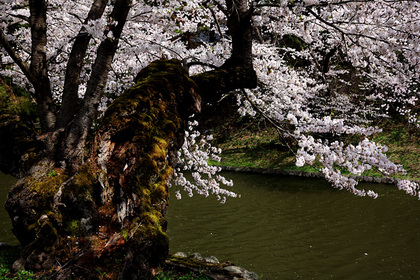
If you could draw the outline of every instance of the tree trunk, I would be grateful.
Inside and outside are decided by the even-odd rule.
[[[83,61],[85,57],[91,37],[86,31],[85,27],[82,27],[74,42],[70,56],[67,64],[65,80],[62,99],[62,106],[61,106],[58,118],[57,127],[60,128],[67,126],[74,118],[78,110],[80,104],[78,95],[80,76],[83,65]],[[106,7],[108,0],[95,0],[91,7],[88,15],[85,20],[85,24],[91,20],[95,20],[101,17]]]
[[[236,65],[240,65],[244,67],[252,68],[252,37],[253,31],[252,20],[253,10],[248,8],[248,0],[227,0],[226,2],[228,15],[227,20],[227,24],[230,34],[232,38],[232,54],[226,64]]]
[[[137,77],[136,84],[113,102],[105,114],[92,144],[84,149],[90,152],[87,162],[74,171],[57,168],[53,163],[41,160],[29,170],[26,176],[18,181],[9,193],[6,206],[13,223],[13,231],[24,248],[21,259],[15,263],[16,267],[42,272],[60,280],[67,277],[88,279],[93,278],[104,272],[111,278],[128,279],[147,279],[164,261],[168,252],[168,241],[164,216],[169,198],[167,183],[172,177],[175,153],[183,143],[183,119],[197,111],[200,103],[195,83],[189,78],[186,71],[178,61],[157,61],[140,72]]]
[[[47,70],[46,48],[47,42],[47,17],[46,13],[47,7],[45,0],[29,0],[30,14],[30,19],[32,42],[31,58],[30,71],[34,77],[34,81],[35,96],[37,101],[41,127],[44,132],[52,131],[56,123],[55,106],[52,96],[50,82]]]
[[[85,96],[78,111],[73,121],[69,125],[62,141],[65,142],[60,152],[69,168],[75,170],[84,162],[85,156],[84,151],[85,145],[89,135],[93,121],[97,116],[97,110],[107,79],[113,58],[117,50],[119,39],[122,33],[129,12],[132,4],[132,0],[116,0],[114,6],[113,10],[110,16],[116,23],[109,25],[109,30],[105,33],[112,32],[114,38],[107,38],[102,41],[97,51],[97,56],[92,67],[92,72],[88,81]]]
[[[252,20],[253,10],[248,7],[248,0],[226,0],[227,9],[225,12],[227,16],[227,24],[232,40],[232,53],[230,58],[218,69],[197,75],[192,77],[200,89],[200,93],[204,103],[211,103],[216,101],[220,98],[221,94],[240,88],[253,88],[257,86],[257,77],[253,66],[252,47]]]

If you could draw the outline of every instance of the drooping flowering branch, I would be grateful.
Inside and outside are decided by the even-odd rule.
[[[214,194],[221,203],[225,203],[227,197],[237,197],[237,194],[222,187],[223,185],[229,187],[233,186],[233,180],[227,180],[224,176],[220,175],[221,167],[213,165],[210,165],[210,161],[214,161],[218,162],[221,160],[220,156],[221,150],[211,145],[212,135],[203,135],[197,130],[198,122],[195,120],[190,120],[186,131],[184,143],[181,149],[178,153],[179,162],[174,174],[174,179],[171,185],[175,185],[177,188],[181,187],[191,197],[195,193],[207,197]],[[181,199],[182,196],[179,190],[175,190],[177,199]],[[183,174],[187,172],[191,172],[192,181]]]

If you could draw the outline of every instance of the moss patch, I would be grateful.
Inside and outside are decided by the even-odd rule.
[[[37,110],[36,105],[26,91],[22,90],[16,90],[19,88],[12,89],[12,86],[7,84],[4,80],[0,78],[0,115],[8,114],[15,115],[19,116],[25,120],[28,121],[36,115]]]
[[[63,175],[50,176],[48,172],[43,180],[30,180],[29,183],[29,187],[31,191],[35,192],[41,196],[46,200],[48,200],[52,198],[57,192],[59,188],[66,179],[68,179],[68,176],[63,174]]]

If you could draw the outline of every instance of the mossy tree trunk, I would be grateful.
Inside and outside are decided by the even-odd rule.
[[[69,277],[92,278],[104,272],[111,278],[132,279],[148,277],[162,264],[168,253],[168,242],[164,217],[169,199],[167,184],[173,173],[174,157],[183,140],[183,121],[189,115],[199,110],[200,102],[197,87],[179,61],[156,61],[138,74],[135,85],[118,98],[107,110],[89,147],[88,159],[74,172],[57,166],[50,161],[42,160],[32,167],[27,176],[23,177],[12,189],[7,199],[6,208],[12,219],[14,232],[24,248],[21,259],[16,264],[22,268],[52,273],[56,278]]]

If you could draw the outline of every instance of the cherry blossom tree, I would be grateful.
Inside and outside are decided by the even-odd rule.
[[[13,221],[15,233],[25,249],[16,267],[50,272],[56,278],[67,276],[94,277],[93,267],[98,267],[116,277],[144,277],[154,273],[166,256],[168,248],[164,217],[168,201],[167,187],[171,178],[191,196],[194,192],[206,196],[213,194],[222,202],[235,194],[221,187],[233,184],[218,174],[218,169],[207,164],[209,158],[218,159],[219,150],[209,144],[210,136],[202,136],[195,128],[197,124],[190,116],[199,113],[201,107],[218,101],[223,94],[230,92],[237,96],[240,114],[265,117],[278,130],[280,137],[295,139],[299,147],[296,156],[296,165],[321,163],[320,171],[334,187],[348,190],[357,195],[377,197],[377,193],[357,189],[357,180],[341,175],[342,168],[357,176],[374,167],[388,176],[404,170],[387,159],[385,147],[368,139],[381,129],[373,125],[378,118],[398,113],[417,126],[418,118],[413,109],[418,103],[420,50],[420,3],[416,1],[292,1],[208,0],[204,1],[94,0],[28,0],[13,1],[1,0],[0,5],[1,74],[27,90],[36,105],[39,124],[34,120],[29,127],[7,113],[2,116],[1,143],[7,155],[0,163],[2,170],[21,178],[11,191],[6,206]],[[406,180],[396,183],[409,194],[417,195],[418,185]],[[192,170],[195,181],[189,182],[175,166],[180,159],[186,168]],[[360,143],[347,144],[339,140],[341,135],[362,135]],[[116,262],[120,270],[115,272]]]
[[[387,175],[404,172],[402,167],[391,162],[385,155],[387,148],[370,141],[368,137],[380,129],[372,125],[380,117],[389,116],[393,110],[406,117],[407,121],[418,126],[418,117],[412,109],[418,103],[419,77],[419,15],[415,11],[419,6],[418,1],[304,1],[291,5],[288,1],[273,2],[257,4],[263,11],[254,18],[259,34],[261,48],[256,43],[254,54],[260,53],[255,63],[262,90],[244,92],[242,99],[245,105],[243,113],[258,111],[266,115],[280,131],[284,131],[286,126],[292,124],[293,130],[290,136],[296,139],[300,148],[297,153],[296,165],[311,164],[316,160],[322,164],[320,171],[335,187],[348,189],[356,195],[378,197],[375,192],[356,189],[357,181],[342,175],[337,167],[346,168],[351,174],[360,175],[365,171],[374,168]],[[367,136],[360,143],[345,145],[342,141],[322,139],[316,136],[325,133],[335,136],[357,134]],[[404,180],[397,182],[399,187],[407,190],[409,194],[417,195],[418,184]]]

